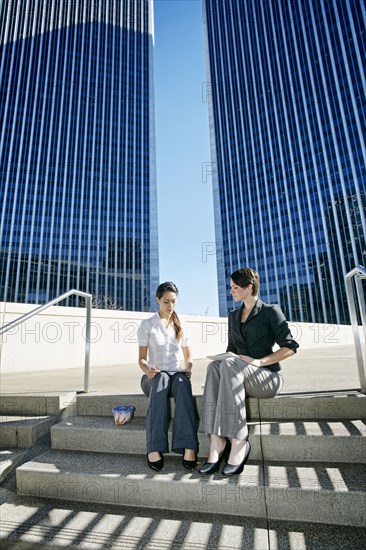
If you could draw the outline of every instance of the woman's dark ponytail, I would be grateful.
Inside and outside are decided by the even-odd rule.
[[[176,338],[178,341],[182,339],[183,337],[183,330],[178,316],[176,312],[174,310],[171,316],[173,323],[176,336]]]

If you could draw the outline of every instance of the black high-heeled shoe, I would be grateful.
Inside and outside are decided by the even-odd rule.
[[[200,469],[199,467],[198,473],[202,475],[209,475],[214,473],[218,471],[220,467],[222,460],[230,454],[231,443],[228,439],[225,446],[225,447],[223,451],[219,456],[219,457],[218,461],[211,463],[206,461]]]
[[[182,463],[183,465],[186,469],[191,470],[195,470],[195,469],[197,465],[197,452],[194,460],[188,460],[184,458],[184,454],[183,452]],[[184,451],[185,453],[185,450]]]
[[[159,471],[163,468],[164,464],[164,457],[161,453],[161,459],[157,461],[150,461],[147,453],[147,462],[149,467],[155,471]]]
[[[190,470],[195,470],[195,469],[197,465],[197,459],[193,460],[187,460],[183,458],[182,461],[183,466],[187,469]]]
[[[251,446],[249,441],[247,441],[246,446],[245,454],[242,462],[238,465],[232,465],[228,463],[227,462],[223,469],[221,473],[225,476],[231,476],[240,474],[242,472],[250,454]]]

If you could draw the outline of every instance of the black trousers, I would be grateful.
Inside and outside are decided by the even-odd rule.
[[[168,433],[169,422],[168,413],[168,399],[172,396],[175,402],[175,411],[173,419],[172,434],[172,451],[180,454],[184,454],[184,449],[195,449],[198,453],[198,448],[197,427],[198,425],[190,380],[182,373],[169,374],[165,372],[160,372],[152,379],[148,379],[147,375],[144,375],[141,380],[141,387],[144,393],[149,399],[146,422],[147,424],[146,434],[147,444],[147,453],[156,452],[165,453],[169,452]]]

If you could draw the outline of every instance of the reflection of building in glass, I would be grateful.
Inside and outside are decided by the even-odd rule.
[[[290,320],[317,322],[348,323],[349,319],[345,296],[344,274],[358,264],[366,265],[365,213],[366,201],[365,137],[366,133],[365,38],[364,0],[326,2],[322,0],[294,1],[204,0],[204,13],[208,59],[210,124],[211,132],[215,213],[220,314],[225,315],[234,305],[228,291],[229,274],[240,266],[253,266],[261,275],[261,297],[266,301],[279,303]]]
[[[37,2],[33,0],[4,0],[0,5],[0,272],[0,300],[18,302],[44,302],[72,288],[90,292],[115,307],[133,310],[150,310],[158,281],[158,260],[153,81],[153,4],[146,0],[123,0],[116,2],[96,0]]]

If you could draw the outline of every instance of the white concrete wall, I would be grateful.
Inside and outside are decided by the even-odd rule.
[[[4,334],[2,343],[0,338],[0,367],[2,373],[83,367],[84,363],[86,309],[57,306],[51,308]],[[116,365],[137,362],[138,347],[137,340],[137,329],[142,319],[151,316],[151,313],[131,312],[94,309],[92,315],[91,366]],[[219,317],[182,316],[180,317],[187,322],[191,335],[193,353],[195,358],[203,358],[208,355],[225,351],[227,340],[227,319]],[[290,323],[293,334],[300,344],[301,349],[326,347],[338,345],[353,345],[352,328],[348,326],[299,323]],[[36,305],[0,303],[0,326],[4,325],[37,307]]]

